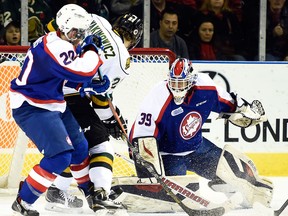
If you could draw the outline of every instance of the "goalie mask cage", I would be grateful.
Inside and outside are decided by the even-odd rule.
[[[10,81],[14,78],[18,76],[28,48],[27,46],[0,46],[0,70],[1,74],[0,79],[0,153],[0,188],[9,189],[18,188],[19,181],[25,178],[34,165],[38,163],[42,157],[38,150],[17,125],[13,119],[10,108],[9,97],[8,91],[10,86]],[[148,92],[154,84],[161,80],[165,79],[169,70],[169,66],[175,59],[175,54],[168,49],[154,48],[136,48],[130,51],[131,59],[131,74],[117,86],[113,94],[114,104],[119,107],[124,117],[128,119],[128,130],[134,120],[139,106],[143,98]],[[111,139],[116,153],[124,157],[115,156],[113,171],[114,177],[127,176],[136,176],[134,165],[126,159],[128,158],[128,149],[127,144],[123,141],[118,141]]]

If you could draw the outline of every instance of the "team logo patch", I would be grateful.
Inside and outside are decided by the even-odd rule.
[[[193,111],[194,112],[189,112],[183,119],[180,125],[179,130],[181,137],[186,140],[190,139],[195,136],[195,135],[201,128],[202,123],[202,119],[201,115],[197,112]]]
[[[171,114],[172,116],[176,116],[179,115],[184,112],[183,108],[181,107],[178,108],[173,110],[172,109]]]
[[[130,58],[127,58],[126,62],[125,69],[128,69],[130,66]]]

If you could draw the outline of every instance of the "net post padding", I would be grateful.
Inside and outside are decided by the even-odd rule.
[[[19,186],[19,182],[21,179],[21,172],[18,171],[21,170],[22,170],[24,164],[25,154],[22,153],[26,151],[28,144],[29,139],[21,129],[19,129],[18,132],[17,140],[14,148],[13,155],[17,155],[17,157],[12,157],[11,165],[10,168],[7,181],[7,188],[16,188]]]

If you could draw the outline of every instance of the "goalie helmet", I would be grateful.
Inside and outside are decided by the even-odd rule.
[[[135,15],[128,13],[118,18],[113,25],[113,29],[117,31],[122,38],[128,38],[131,42],[130,48],[129,46],[128,49],[129,50],[135,47],[140,42],[143,32],[143,24],[142,20]]]
[[[177,58],[172,64],[169,71],[168,80],[168,86],[173,95],[174,99],[174,102],[178,105],[182,104],[187,93],[192,86],[196,83],[197,78],[197,74],[195,71],[193,74],[193,71],[192,62],[187,59],[183,58]]]
[[[85,35],[86,30],[88,29],[92,21],[92,16],[83,8],[75,4],[67,4],[62,7],[57,13],[56,18],[56,22],[58,27],[60,31],[64,33],[68,40],[73,41],[77,39],[83,39]],[[68,34],[71,30],[75,31],[72,37],[69,37]]]

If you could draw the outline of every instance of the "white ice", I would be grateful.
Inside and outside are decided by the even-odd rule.
[[[267,209],[261,205],[257,205],[252,209],[248,209],[244,210],[237,209],[229,212],[224,215],[227,216],[274,216],[273,210],[278,210],[283,203],[288,199],[288,177],[270,177],[274,184],[274,196],[272,202],[272,209]],[[89,208],[86,202],[84,202],[83,212],[79,214],[69,214],[53,212],[45,210],[44,207],[46,202],[44,196],[41,196],[36,202],[34,206],[39,211],[41,216],[50,216],[50,215],[54,216],[62,214],[62,216],[68,215],[72,216],[73,215],[79,215],[88,216],[97,215],[91,210]],[[12,210],[11,206],[15,198],[15,194],[11,194],[11,191],[5,190],[0,190],[0,216],[8,216],[15,215]],[[135,213],[129,212],[129,216],[183,216],[187,214],[181,212],[173,213]],[[200,193],[204,195],[212,201],[217,202],[214,200],[219,200],[219,195],[211,191],[205,191],[205,189]],[[288,207],[282,212],[281,216],[288,216]],[[202,183],[204,182],[200,182],[200,188]]]

